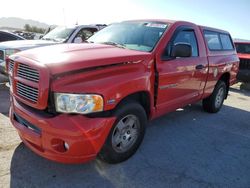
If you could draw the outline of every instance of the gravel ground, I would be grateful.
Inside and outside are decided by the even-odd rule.
[[[98,160],[95,160],[86,164],[74,165],[67,165],[55,163],[42,158],[33,153],[21,143],[16,132],[10,124],[7,116],[9,101],[8,88],[0,86],[0,120],[0,187],[115,187],[216,187],[250,187],[250,97],[250,93],[241,89],[240,85],[235,85],[230,91],[229,96],[220,112],[216,114],[209,114],[202,111],[201,104],[199,103],[186,107],[182,110],[170,113],[149,123],[145,137],[143,142],[137,153],[130,159],[120,164],[114,165],[106,164]]]

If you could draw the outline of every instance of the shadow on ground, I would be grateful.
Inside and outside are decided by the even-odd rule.
[[[195,104],[152,121],[147,128],[147,132],[144,140],[138,152],[129,160],[120,164],[114,165],[105,164],[97,159],[87,164],[67,165],[55,163],[42,158],[32,152],[22,144],[15,149],[11,163],[11,187],[119,187],[193,187],[248,187],[250,183],[250,119],[249,112],[228,106],[224,106],[222,110],[216,114],[209,114],[202,111],[200,104]]]

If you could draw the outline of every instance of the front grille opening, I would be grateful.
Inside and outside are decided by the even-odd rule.
[[[38,70],[35,69],[30,67],[30,66],[20,63],[19,63],[17,71],[17,76],[18,76],[25,79],[38,83],[39,81],[39,74]]]
[[[20,97],[21,97],[26,99],[34,103],[37,103],[38,99],[38,93],[39,95],[38,88],[35,88],[31,86],[29,86],[20,82],[17,82],[17,87],[16,85],[17,93]]]
[[[240,59],[240,63],[239,67],[241,70],[244,69],[249,69],[250,71],[250,59]]]
[[[37,109],[26,104],[17,99],[16,102],[24,108],[29,111],[31,111],[35,114],[44,118],[52,118],[56,116],[57,115],[59,114],[57,113],[53,113],[48,111],[48,109],[42,110]]]
[[[41,135],[41,130],[37,127],[34,125],[30,123],[26,120],[21,117],[15,113],[14,114],[14,120],[18,122],[20,124],[31,130],[36,133],[40,135]]]

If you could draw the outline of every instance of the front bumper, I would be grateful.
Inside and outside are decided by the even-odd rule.
[[[41,156],[51,160],[63,163],[77,163],[86,162],[95,158],[99,152],[103,145],[116,118],[115,117],[103,118],[88,118],[82,115],[74,115],[62,114],[52,117],[45,116],[32,111],[18,102],[12,97],[11,98],[10,118],[12,123],[17,130],[21,139],[25,144],[27,146],[36,153]],[[24,123],[20,121],[20,117],[23,121],[28,123],[28,126]],[[65,148],[64,142],[68,144],[69,148]]]

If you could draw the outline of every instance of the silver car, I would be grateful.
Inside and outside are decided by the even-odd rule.
[[[7,74],[6,67],[6,61],[5,63],[6,58],[14,53],[25,50],[33,48],[64,43],[80,43],[86,40],[96,32],[101,29],[105,27],[107,25],[96,24],[98,25],[85,25],[63,26],[59,26],[54,29],[48,33],[39,40],[20,40],[16,41],[0,42],[0,72]]]

